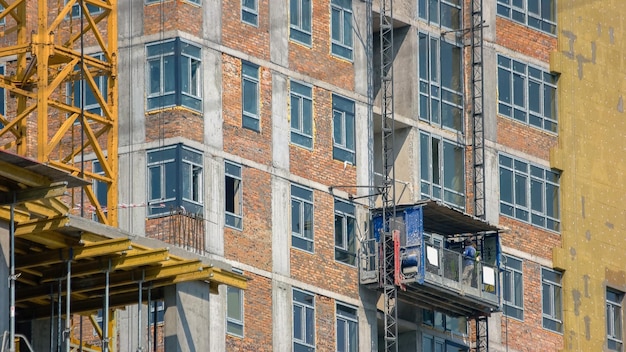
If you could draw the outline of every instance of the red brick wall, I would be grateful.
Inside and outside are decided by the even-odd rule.
[[[202,18],[203,12],[200,6],[181,0],[165,0],[161,3],[156,3],[144,6],[144,34],[147,35],[173,30],[182,30],[195,36],[202,37]]]
[[[509,348],[521,351],[558,351],[563,345],[563,336],[542,327],[541,265],[534,261],[524,260],[523,265],[524,295],[524,322],[502,316],[502,341],[508,343]],[[545,160],[550,159],[550,148],[557,145],[557,136],[553,134],[503,116],[497,116],[497,141],[499,145]],[[507,19],[498,16],[496,20],[497,44],[532,58],[548,63],[550,52],[556,50],[556,37],[544,33]],[[551,261],[553,248],[560,246],[560,235],[505,216],[500,216],[499,225],[509,228],[509,231],[501,235],[501,245],[511,248]]]
[[[260,96],[260,132],[255,131],[242,127],[242,95],[241,60],[227,55],[223,55],[223,85],[224,89],[222,95],[223,103],[224,133],[224,147],[225,151],[268,166],[272,165],[272,139],[271,102],[272,86],[271,73],[269,69],[261,67],[259,72]]]
[[[497,121],[497,127],[498,143],[502,145],[528,154],[549,161],[550,149],[557,145],[557,135],[549,133],[537,128],[529,126],[507,117],[498,116]]]
[[[556,50],[557,42],[556,37],[507,19],[498,16],[496,20],[496,43],[502,46],[528,56],[545,62],[549,62],[549,56],[551,51]]]
[[[177,137],[183,137],[201,143],[203,142],[204,120],[200,114],[181,107],[175,107],[153,112],[145,116],[145,120],[146,142],[157,141],[168,138]]]
[[[324,90],[318,87],[313,87],[313,150],[309,150],[293,144],[290,147],[290,169],[293,174],[327,185],[356,185],[356,167],[349,165],[344,169],[344,161],[333,160],[332,117],[332,92]],[[355,189],[344,189],[342,189],[353,194],[356,192]]]
[[[542,327],[542,294],[541,271],[541,265],[528,261],[524,261],[523,266],[524,288],[524,319],[521,321],[503,316],[501,321],[502,341],[506,341],[510,349],[522,352],[549,351],[559,351],[563,346],[563,335],[558,333],[553,332]]]
[[[272,351],[273,322],[272,319],[272,287],[270,279],[245,272],[244,275],[251,279],[248,283],[248,288],[244,293],[244,338],[227,335],[226,340],[226,351],[232,352],[239,351],[252,351],[263,352]]]
[[[357,269],[335,261],[334,246],[334,198],[326,192],[314,191],[314,253],[312,253],[294,248],[291,249],[291,274],[294,279],[339,293],[354,298],[358,297],[358,276]]]
[[[253,168],[243,167],[242,171],[243,193],[243,231],[225,227],[224,236],[224,245],[225,257],[268,271],[272,271],[272,232],[271,183],[271,178],[269,174]]]
[[[269,42],[270,38],[269,17],[269,0],[258,0],[258,27],[245,23],[241,21],[241,1],[222,1],[222,44],[226,46],[264,60],[270,60],[270,46]]]
[[[330,0],[324,0],[322,1],[312,1],[313,18],[312,25],[312,48],[293,41],[289,42],[289,67],[294,70],[303,74],[316,78],[345,89],[354,90],[354,70],[352,62],[331,55],[330,36]],[[354,35],[355,44],[358,40]]]

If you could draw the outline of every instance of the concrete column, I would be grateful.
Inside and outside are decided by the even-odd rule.
[[[377,310],[376,305],[378,293],[372,290],[361,287],[359,287],[360,297],[362,301],[363,309],[358,309],[359,329],[359,351],[370,351],[374,352],[378,351],[378,341],[377,337],[378,333],[377,326]]]
[[[209,287],[206,283],[193,281],[182,283],[165,288],[165,327],[164,325],[165,350],[173,352],[185,352],[210,351],[209,346],[209,324],[206,323],[209,319]]]
[[[273,351],[286,351],[291,350],[292,322],[291,301],[291,286],[281,281],[281,277],[288,277],[290,273],[290,249],[291,239],[290,216],[290,184],[288,180],[289,174],[289,143],[285,143],[290,140],[290,126],[287,116],[288,97],[287,80],[284,76],[274,73],[272,79],[272,152],[273,164],[276,174],[272,176],[272,271],[276,275],[272,282]]]
[[[131,305],[122,310],[116,310],[116,318],[117,330],[124,333],[119,334],[119,351],[139,351],[138,348],[143,347],[142,351],[147,351],[148,341],[148,319],[149,307],[146,305],[142,305],[141,320],[141,326],[138,326],[138,305]],[[141,331],[141,344],[138,343],[139,331]],[[89,322],[84,322],[84,324],[89,324]],[[153,319],[151,315],[149,319]]]
[[[203,7],[202,5],[203,15],[203,25],[202,29],[203,33],[203,37],[209,40],[217,43],[221,43],[221,33],[222,25],[221,20],[222,4],[222,0],[212,0],[210,1],[203,1]]]
[[[292,327],[293,323],[292,304],[292,289],[290,285],[280,281],[273,280],[272,285],[272,301],[273,339],[273,351],[292,351]]]
[[[143,34],[144,22],[144,3],[139,1],[120,1],[118,4],[118,36],[120,40],[137,37]]]
[[[276,64],[287,67],[289,62],[288,57],[289,51],[289,26],[288,1],[278,0],[270,0],[270,8],[269,12],[270,20],[270,61]]]
[[[203,94],[204,130],[204,144],[219,150],[223,150],[223,138],[222,93],[222,58],[221,53],[209,50],[204,50],[202,59],[203,61]]]
[[[205,210],[205,218],[209,220],[205,222],[206,228],[205,240],[206,246],[206,250],[210,253],[224,256],[224,194],[223,190],[224,184],[224,161],[220,158],[214,158],[210,156],[205,156]]]
[[[120,175],[125,175],[119,179],[118,188],[119,202],[126,204],[134,204],[138,205],[146,202],[147,178],[147,169],[146,152],[143,150],[128,152],[124,152],[119,155],[119,169]],[[119,224],[120,228],[133,234],[145,235],[145,219],[148,214],[149,208],[147,204],[142,206],[123,208],[118,208]]]
[[[219,285],[219,295],[211,294],[209,302],[210,315],[209,324],[209,341],[210,351],[218,352],[222,351],[226,351],[226,328],[227,286],[223,285]]]
[[[119,99],[118,116],[119,131],[118,135],[120,148],[131,145],[144,142],[145,140],[145,107],[146,63],[145,48],[143,44],[139,43],[133,43],[131,48],[131,41],[128,40],[121,42],[119,50],[119,76],[128,78],[121,81],[118,87],[119,96],[127,98]]]
[[[484,97],[483,109],[484,129],[485,144],[484,169],[485,184],[488,186],[485,190],[486,212],[486,220],[497,225],[499,221],[499,186],[499,180],[498,157],[498,151],[492,147],[497,143],[497,85],[493,85],[485,84],[483,97]],[[494,48],[486,46],[483,49],[483,62],[484,68],[497,67],[497,54]],[[484,69],[483,74],[484,78],[484,82],[497,82],[497,69]],[[494,25],[492,26],[495,30],[495,13],[494,16]]]

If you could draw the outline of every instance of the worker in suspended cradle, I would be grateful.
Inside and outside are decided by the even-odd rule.
[[[462,284],[467,285],[471,284],[472,279],[474,270],[474,265],[476,254],[476,250],[474,242],[466,238],[465,243],[465,249],[463,253],[463,261]]]

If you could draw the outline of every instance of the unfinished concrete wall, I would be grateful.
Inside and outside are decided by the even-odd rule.
[[[564,350],[569,351],[594,351],[607,350],[607,336],[605,310],[606,290],[611,289],[626,293],[626,266],[624,262],[624,249],[626,245],[626,180],[625,143],[626,120],[623,101],[626,94],[626,69],[624,65],[624,53],[626,49],[623,2],[616,0],[589,2],[562,0],[558,2],[559,50],[551,57],[551,69],[561,73],[559,81],[559,144],[553,151],[551,160],[554,167],[564,170],[561,183],[563,229],[562,234],[563,246],[555,250],[555,265],[565,270],[563,278],[564,313]],[[622,330],[624,318],[622,309]]]

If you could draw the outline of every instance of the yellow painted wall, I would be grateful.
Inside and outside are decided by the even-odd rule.
[[[562,247],[554,250],[554,266],[565,270],[563,282],[564,318],[564,345],[566,351],[602,351],[606,348],[605,293],[607,286],[626,292],[626,101],[626,9],[624,0],[558,0],[558,51],[551,56],[551,68],[561,74],[558,84],[559,124],[559,144],[552,152],[551,161],[554,168],[562,169],[561,190]]]

